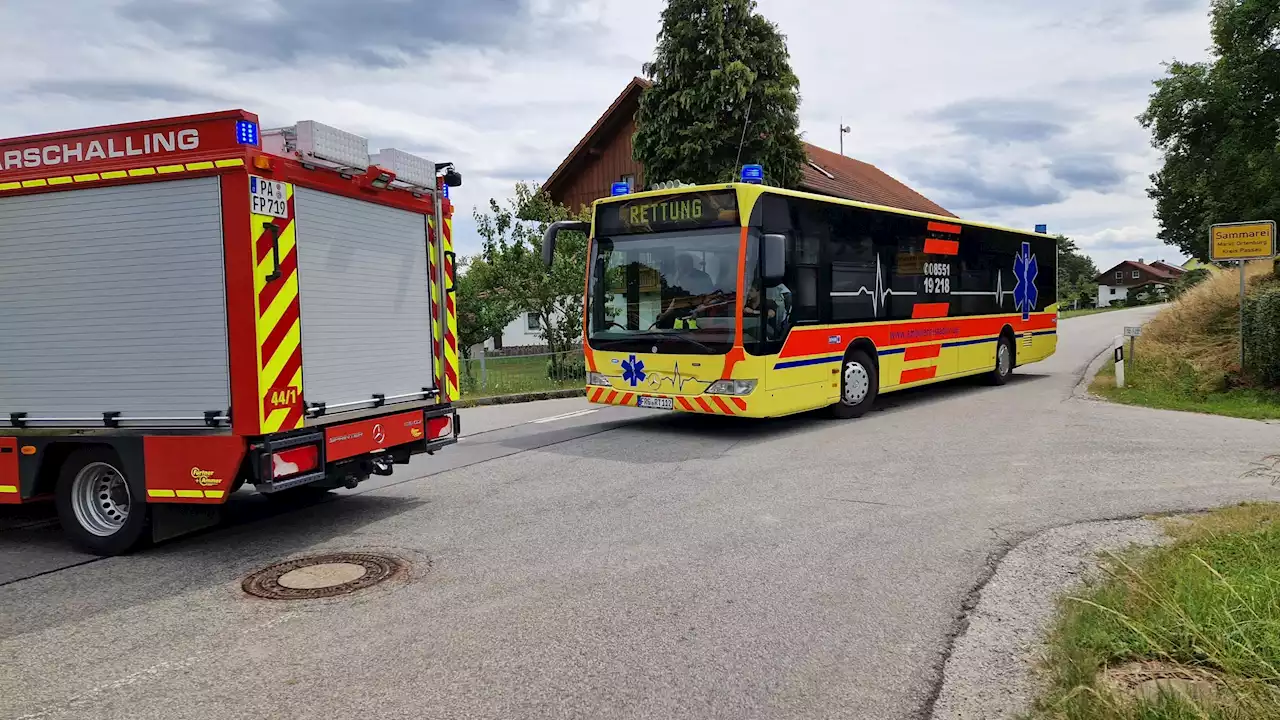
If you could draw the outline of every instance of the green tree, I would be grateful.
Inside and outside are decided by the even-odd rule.
[[[1095,282],[1098,271],[1092,259],[1080,252],[1074,241],[1059,234],[1056,238],[1058,249],[1058,302],[1065,305],[1078,301],[1086,305],[1095,299],[1097,286]]]
[[[655,59],[643,67],[653,84],[642,95],[633,143],[635,159],[644,166],[647,183],[676,180],[696,184],[727,182],[736,177],[739,164],[756,163],[763,165],[767,184],[790,188],[799,186],[806,155],[798,130],[799,82],[791,68],[784,35],[769,21],[755,11],[756,0],[668,0],[662,19]]]
[[[1172,293],[1174,297],[1178,297],[1192,288],[1211,277],[1211,273],[1207,268],[1201,267],[1197,267],[1179,276],[1172,287]]]
[[[517,310],[536,313],[540,321],[539,335],[552,353],[564,353],[581,347],[583,311],[583,293],[586,268],[586,236],[580,233],[561,233],[558,238],[553,265],[549,270],[542,263],[542,236],[549,223],[575,217],[567,208],[554,202],[536,185],[517,183],[512,198],[503,204],[491,198],[487,214],[476,211],[474,215],[483,246],[481,257],[493,274],[493,286],[510,289],[510,299]],[[553,357],[550,370],[556,378],[563,376],[560,363],[580,364],[580,360],[565,361],[558,355]],[[584,209],[582,220],[590,210]]]
[[[480,256],[460,260],[455,289],[457,308],[458,330],[462,353],[465,358],[471,358],[471,348],[499,335],[508,324],[518,316],[520,309],[511,290],[503,284],[494,267]],[[471,364],[466,364],[468,375]]]
[[[1211,13],[1212,59],[1201,63],[1171,62],[1139,120],[1152,133],[1153,145],[1164,153],[1163,167],[1153,176],[1149,195],[1155,200],[1162,240],[1201,260],[1208,260],[1209,225],[1215,223],[1280,217],[1280,75],[1280,7],[1267,0],[1214,0]]]

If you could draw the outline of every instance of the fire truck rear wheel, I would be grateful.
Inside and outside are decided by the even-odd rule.
[[[149,507],[146,502],[144,484],[140,478],[129,478],[122,470],[122,464],[114,450],[100,447],[78,449],[68,456],[60,471],[55,490],[55,498],[59,519],[64,530],[77,547],[92,554],[109,556],[127,553],[144,543],[148,536]]]

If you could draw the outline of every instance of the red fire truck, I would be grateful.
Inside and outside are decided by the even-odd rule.
[[[257,115],[238,110],[0,140],[0,505],[53,498],[65,531],[80,548],[107,556],[214,524],[222,504],[245,482],[270,495],[298,488],[346,488],[457,440],[458,367],[449,187],[462,183],[455,168],[391,148],[370,156],[366,139],[311,120],[272,130],[260,128]]]

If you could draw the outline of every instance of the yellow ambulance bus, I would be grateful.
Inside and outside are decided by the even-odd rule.
[[[551,225],[543,240],[544,261],[551,263],[558,232],[588,232],[584,344],[588,399],[594,403],[751,418],[777,417],[824,408],[845,419],[863,415],[880,394],[971,375],[986,375],[993,384],[1004,384],[1016,366],[1043,360],[1054,353],[1057,339],[1056,242],[1046,235],[787,190],[747,182],[622,194],[595,202],[591,223],[568,221]]]

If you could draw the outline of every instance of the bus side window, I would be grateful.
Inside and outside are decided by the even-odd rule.
[[[830,241],[832,228],[830,208],[823,203],[806,200],[792,200],[793,223],[799,231],[791,235],[788,251],[788,276],[785,284],[794,292],[792,318],[795,323],[815,322],[819,320],[818,298],[819,294],[819,272],[822,246]]]
[[[828,253],[831,261],[831,310],[833,322],[851,322],[875,319],[877,303],[873,298],[876,287],[876,255],[870,227],[863,211],[856,208],[836,206]]]
[[[886,277],[885,282],[894,292],[887,300],[888,316],[892,319],[911,319],[916,302],[935,302],[944,298],[934,294],[926,294],[924,285],[925,265],[931,258],[924,253],[925,235],[927,221],[912,217],[896,216],[886,219],[888,238],[893,244],[889,257],[884,258],[886,269],[892,268],[891,276]]]
[[[830,232],[822,203],[766,194],[761,199],[763,229],[765,233],[786,235],[787,239],[787,267],[784,279],[774,294],[791,300],[787,324],[815,322],[819,319],[818,308],[820,247]],[[787,327],[783,327],[779,339],[785,336]]]

